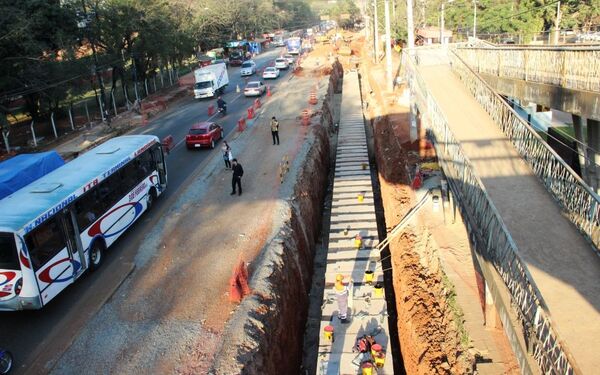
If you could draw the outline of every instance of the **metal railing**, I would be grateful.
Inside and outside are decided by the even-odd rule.
[[[594,250],[598,253],[600,242],[600,198],[579,176],[538,134],[527,122],[523,119],[480,77],[454,52],[449,53],[453,69],[474,97],[500,128],[522,157],[529,165],[553,197],[560,205],[573,223],[587,238],[593,244]]]
[[[585,47],[502,47],[488,48],[484,47],[456,48],[455,52],[473,69],[479,73],[485,73],[503,77],[523,80],[536,83],[548,84],[560,86],[568,89],[600,92],[600,47],[587,46]]]
[[[575,363],[553,329],[546,305],[533,279],[520,255],[517,247],[499,213],[492,202],[482,182],[477,176],[471,163],[464,152],[459,142],[455,139],[439,106],[435,100],[429,93],[411,58],[405,53],[402,58],[412,90],[420,93],[416,95],[417,104],[428,120],[428,128],[433,135],[437,156],[456,196],[467,213],[466,218],[482,240],[481,246],[477,246],[476,250],[495,267],[511,295],[512,303],[518,315],[525,341],[543,373],[570,374],[579,374],[580,370],[575,370]],[[527,368],[526,359],[518,355],[520,365],[523,372]],[[519,348],[517,343],[511,340],[511,344],[516,353]]]

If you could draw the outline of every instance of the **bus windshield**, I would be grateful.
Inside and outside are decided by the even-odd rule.
[[[11,270],[18,270],[20,269],[18,261],[14,235],[11,233],[0,233],[0,269]]]

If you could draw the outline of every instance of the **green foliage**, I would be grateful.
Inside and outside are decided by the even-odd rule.
[[[357,21],[360,19],[360,10],[354,1],[350,0],[340,0],[335,6],[328,9],[323,12],[323,14],[328,15],[331,19],[336,20],[338,24],[342,27],[349,27],[353,25]],[[347,15],[348,18],[343,17],[342,15]]]
[[[0,103],[5,103],[12,97],[24,96],[29,112],[34,118],[49,110],[56,110],[59,104],[106,85],[112,90],[120,80],[124,83],[137,77],[140,81],[168,65],[177,66],[195,54],[198,50],[219,47],[227,40],[257,36],[277,28],[297,29],[313,26],[318,19],[306,0],[275,1],[271,0],[21,0],[0,0],[0,23],[3,27],[0,36]],[[100,83],[94,73],[112,72],[113,81]],[[7,115],[6,106],[1,106],[0,113]],[[353,1],[346,1],[346,6],[350,6]],[[107,94],[102,100],[107,104]]]

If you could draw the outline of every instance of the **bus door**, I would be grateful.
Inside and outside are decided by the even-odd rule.
[[[63,222],[63,227],[65,231],[67,240],[67,247],[74,267],[73,272],[73,279],[77,279],[88,267],[87,260],[84,254],[80,233],[77,222],[75,212],[71,209],[63,211],[64,215]]]
[[[159,180],[161,187],[165,188],[167,184],[167,169],[163,153],[162,148],[158,146],[153,148],[153,156],[159,176]]]

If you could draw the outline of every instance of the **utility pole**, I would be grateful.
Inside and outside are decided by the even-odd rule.
[[[386,39],[385,43],[386,63],[386,73],[387,87],[390,93],[393,91],[393,82],[392,63],[391,32],[390,22],[389,5],[389,0],[385,0],[385,19]]]
[[[378,21],[378,17],[377,4],[378,0],[374,0],[373,2],[374,12],[374,45],[375,43],[374,50],[375,52],[374,61],[377,65],[378,62],[379,50],[379,40]]]
[[[477,0],[473,0],[473,38],[476,38],[476,34],[477,16]]]
[[[444,16],[445,4],[444,0],[442,0],[441,7],[440,29],[440,43],[443,47],[444,43]]]
[[[407,2],[407,34],[409,53],[410,55],[414,55],[414,34],[413,11],[413,0],[406,0]]]

